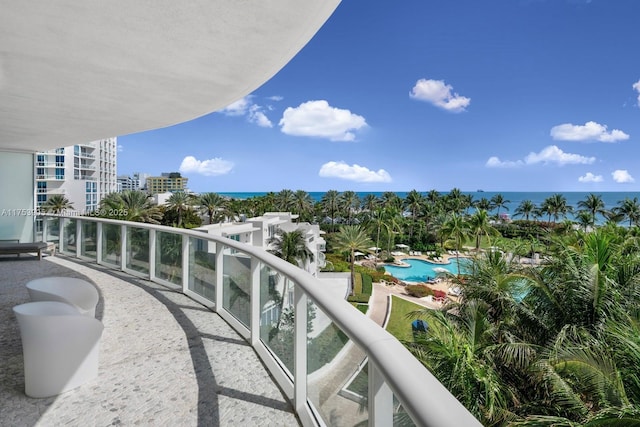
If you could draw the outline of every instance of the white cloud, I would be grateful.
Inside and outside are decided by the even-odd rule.
[[[364,118],[348,110],[331,107],[326,100],[315,100],[305,102],[294,108],[289,106],[284,112],[283,116],[279,123],[282,132],[289,135],[327,138],[333,141],[353,141],[355,137],[354,131],[365,128],[367,124]]]
[[[249,95],[235,102],[220,110],[219,112],[225,115],[230,116],[241,116],[246,114],[249,110],[252,104],[251,95]]]
[[[273,101],[280,101],[284,99],[284,97],[282,96],[277,95],[273,96],[266,98]]]
[[[638,96],[637,101],[638,101],[638,105],[640,108],[640,80],[637,81],[637,82],[632,85],[633,89],[637,91],[638,92]]]
[[[557,164],[561,166],[567,164],[591,164],[595,162],[596,158],[594,157],[587,157],[576,154],[566,153],[556,146],[554,145],[546,147],[538,153],[531,153],[526,156],[524,160],[527,165],[540,163],[547,164]]]
[[[380,169],[377,171],[373,171],[365,167],[356,164],[352,165],[349,165],[341,161],[337,162],[331,161],[324,164],[320,169],[318,176],[332,178],[339,178],[352,181],[361,182],[391,182],[392,180],[391,176],[384,169]]]
[[[469,106],[471,99],[452,92],[454,88],[441,80],[423,79],[419,79],[409,94],[411,98],[431,103],[436,106],[452,112],[463,112]]]
[[[519,167],[524,165],[524,162],[520,160],[516,161],[501,161],[498,157],[494,156],[490,157],[486,163],[487,168],[488,167],[503,168],[510,168]]]
[[[582,125],[575,125],[567,123],[555,126],[551,129],[550,134],[552,138],[556,140],[573,141],[577,141],[596,140],[602,142],[615,142],[629,139],[629,135],[620,130],[616,129],[609,132],[607,130],[607,126],[591,121],[590,121]]]
[[[179,170],[182,173],[194,173],[209,176],[223,175],[229,173],[234,166],[234,162],[227,161],[220,158],[215,158],[201,161],[192,156],[186,156],[181,163]]]
[[[503,161],[495,156],[489,158],[485,165],[486,167],[499,168],[511,168],[539,164],[555,164],[561,166],[568,164],[591,164],[595,162],[596,157],[587,157],[576,154],[566,153],[554,145],[546,147],[537,153],[531,152],[522,160],[511,161],[509,160]]]
[[[631,176],[627,170],[615,170],[612,174],[613,180],[618,183],[631,183],[635,182],[634,178]]]
[[[124,149],[123,145],[119,144],[117,146],[117,152],[119,153],[124,151]]]
[[[263,107],[252,102],[253,95],[249,95],[235,102],[220,110],[219,112],[227,116],[237,117],[242,116],[246,116],[248,122],[256,124],[261,127],[273,127],[273,124],[263,112]]]
[[[584,176],[580,176],[578,179],[579,182],[587,183],[592,182],[600,182],[604,181],[602,175],[595,175],[591,172],[587,172]]]
[[[248,118],[249,122],[254,123],[261,127],[270,127],[268,128],[274,127],[272,123],[263,112],[260,106],[254,104],[249,108]]]

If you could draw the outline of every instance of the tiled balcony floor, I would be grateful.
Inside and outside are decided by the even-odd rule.
[[[300,425],[290,405],[267,372],[251,347],[216,314],[183,295],[153,283],[93,264],[80,262],[63,257],[47,257],[42,260],[25,255],[19,259],[0,256],[0,426],[97,426],[120,425],[195,426]],[[95,315],[105,326],[101,342],[99,378],[76,389],[53,398],[33,399],[24,395],[23,360],[20,335],[12,307],[30,300],[25,285],[31,279],[47,276],[67,276],[87,279],[97,285],[102,296]]]

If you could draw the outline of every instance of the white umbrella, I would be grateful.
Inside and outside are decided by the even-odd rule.
[[[401,248],[409,248],[409,246],[405,244],[396,244],[396,247]]]
[[[382,248],[376,247],[371,247],[367,249],[370,251],[376,252]]]
[[[354,256],[361,256],[365,255],[364,253],[357,251],[355,253],[354,251]]]

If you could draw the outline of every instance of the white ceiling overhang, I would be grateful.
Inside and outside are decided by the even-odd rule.
[[[136,1],[110,0],[68,0],[30,1],[0,0],[0,150],[32,152],[168,126],[196,118],[222,108],[252,92],[279,71],[312,37],[337,7],[339,0],[200,0],[181,2],[172,0]]]

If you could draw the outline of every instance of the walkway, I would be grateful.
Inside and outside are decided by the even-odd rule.
[[[0,426],[86,426],[93,425],[220,426],[300,425],[290,405],[263,366],[251,347],[216,314],[185,296],[148,281],[137,279],[120,272],[62,257],[46,257],[42,261],[27,256],[19,258],[0,258],[0,402]],[[29,300],[25,285],[29,280],[46,276],[67,276],[84,278],[96,284],[102,296],[96,314],[105,327],[101,343],[99,379],[53,398],[35,399],[24,396],[23,359],[19,329],[11,308]]]

